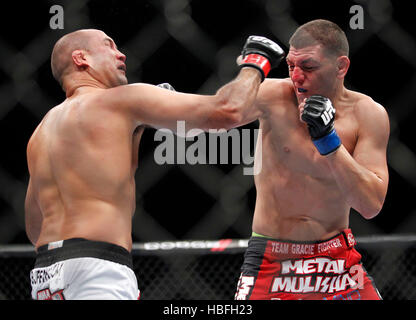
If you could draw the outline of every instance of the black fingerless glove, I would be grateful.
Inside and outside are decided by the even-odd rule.
[[[336,111],[331,102],[328,98],[318,95],[314,95],[306,99],[304,109],[301,118],[307,123],[309,132],[313,142],[321,155],[327,155],[338,149],[341,145],[341,141],[335,130],[334,123]]]
[[[243,60],[239,68],[247,67],[251,67],[255,68],[261,72],[262,78],[262,82],[268,74],[272,68],[277,67],[283,58],[285,54],[278,44],[264,37],[260,36],[250,36],[247,40],[243,48],[242,53]]]

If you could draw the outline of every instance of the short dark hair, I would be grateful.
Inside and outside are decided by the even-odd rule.
[[[336,24],[330,21],[322,19],[316,19],[318,20],[313,20],[300,26],[294,33],[289,40],[289,44],[295,48],[298,49],[313,45],[321,44],[329,54],[337,56],[349,56],[349,46],[347,38],[343,30]]]

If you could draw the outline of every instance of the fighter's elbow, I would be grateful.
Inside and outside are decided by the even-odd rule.
[[[379,200],[375,200],[377,201],[374,201],[368,205],[357,210],[361,215],[363,217],[368,220],[375,218],[381,211],[383,206],[384,201]]]
[[[371,187],[366,189],[367,191],[359,194],[361,195],[355,198],[354,203],[355,201],[355,208],[364,218],[368,220],[373,218],[377,216],[381,211],[383,207],[385,201],[387,190],[387,184],[382,181],[379,177],[377,181],[379,183],[371,185]]]
[[[223,127],[227,130],[234,128],[238,126],[242,123],[243,119],[243,115],[242,114],[241,109],[234,106],[228,105],[223,108],[223,112],[224,118]]]
[[[224,129],[229,130],[238,126],[242,123],[243,119],[243,115],[242,114],[241,109],[237,104],[232,101],[228,99],[223,98],[217,102],[216,106],[217,106],[211,114],[210,120],[208,125],[210,129]]]
[[[360,210],[359,212],[363,218],[365,218],[367,220],[373,219],[374,218],[380,213],[381,209],[379,210]]]

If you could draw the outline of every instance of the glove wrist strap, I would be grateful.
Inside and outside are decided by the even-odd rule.
[[[259,54],[249,54],[244,57],[242,62],[241,67],[253,67],[259,70],[262,74],[262,82],[266,76],[267,78],[267,76],[271,69],[271,65],[268,59],[265,57]]]
[[[325,136],[321,138],[312,141],[322,156],[323,155],[327,155],[339,148],[342,142],[337,134],[335,128],[332,132]]]

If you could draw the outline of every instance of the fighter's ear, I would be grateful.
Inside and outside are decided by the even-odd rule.
[[[72,59],[74,63],[78,68],[83,69],[87,68],[89,66],[85,52],[82,50],[74,50],[72,53]]]
[[[350,61],[348,57],[346,56],[341,56],[337,58],[337,78],[341,79],[345,77],[350,65]]]

